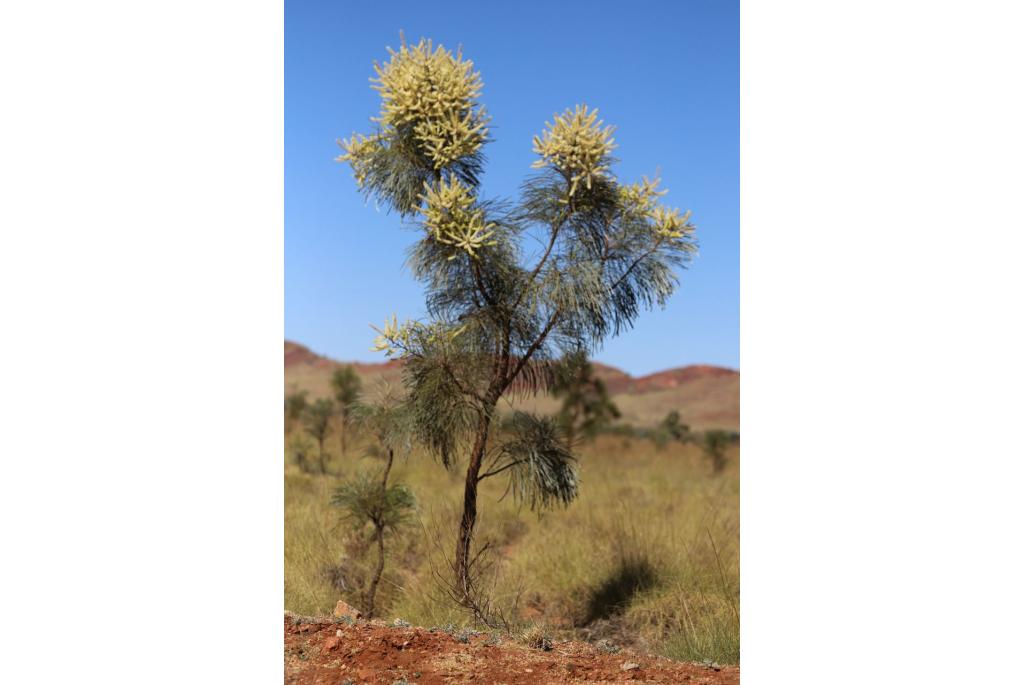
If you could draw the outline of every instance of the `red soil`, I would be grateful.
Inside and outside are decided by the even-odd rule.
[[[420,628],[391,628],[380,622],[359,621],[352,625],[335,623],[330,619],[296,625],[291,617],[285,616],[285,685],[392,684],[403,679],[412,684],[475,683],[491,684],[550,683],[683,683],[710,685],[739,685],[739,668],[734,666],[715,667],[674,661],[624,650],[610,655],[591,645],[575,642],[555,642],[550,652],[530,648],[502,638],[497,645],[486,634],[470,637],[465,644],[448,633]]]

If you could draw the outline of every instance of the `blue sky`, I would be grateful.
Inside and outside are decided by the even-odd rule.
[[[369,118],[379,111],[379,97],[369,86],[373,60],[386,61],[386,46],[398,47],[400,29],[412,43],[425,36],[453,48],[459,44],[483,76],[483,100],[492,118],[482,196],[511,198],[534,160],[531,140],[556,113],[581,102],[597,108],[605,122],[616,126],[617,177],[629,182],[660,169],[666,204],[692,210],[701,253],[681,275],[681,286],[665,309],[642,313],[634,329],[606,342],[595,358],[637,375],[697,362],[739,367],[739,2],[539,2],[491,3],[452,1],[441,4],[392,0],[380,3],[285,0],[285,336],[339,360],[384,361],[369,348],[374,334],[370,327],[395,312],[400,319],[423,316],[423,292],[404,266],[406,249],[418,234],[358,194],[349,167],[332,160],[339,154],[336,139],[371,130]]]

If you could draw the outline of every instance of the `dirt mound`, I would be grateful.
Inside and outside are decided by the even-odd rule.
[[[436,629],[389,626],[380,622],[337,622],[333,619],[298,619],[286,614],[284,622],[285,642],[285,684],[292,685],[394,684],[401,683],[439,685],[443,683],[617,683],[628,682],[738,685],[739,667],[684,663],[625,650],[609,653],[591,645],[575,642],[554,642],[549,652],[531,648],[486,634],[453,634]]]

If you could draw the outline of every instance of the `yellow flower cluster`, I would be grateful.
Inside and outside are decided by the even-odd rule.
[[[411,327],[408,322],[399,325],[397,319],[397,315],[393,315],[391,320],[385,319],[384,328],[380,329],[375,326],[371,326],[378,334],[374,339],[373,351],[384,351],[387,356],[391,356],[396,351],[396,347],[407,347],[411,333]]]
[[[597,120],[598,109],[588,111],[587,105],[578,105],[574,111],[567,110],[561,115],[555,115],[553,124],[547,123],[542,135],[534,137],[534,151],[542,157],[531,166],[539,168],[549,165],[569,175],[571,183],[569,195],[573,195],[582,180],[590,189],[594,178],[607,173],[609,162],[608,155],[615,146],[611,135],[614,130],[611,126],[601,129],[603,122]]]
[[[382,145],[382,135],[374,134],[368,137],[355,134],[348,140],[339,140],[338,143],[345,152],[334,160],[340,162],[348,161],[351,165],[358,185],[362,187],[365,181],[370,157]]]
[[[688,209],[681,217],[679,208],[669,209],[663,206],[658,206],[650,213],[654,223],[654,231],[659,237],[669,240],[681,239],[692,233],[695,228],[689,221],[691,213]]]
[[[431,40],[421,40],[416,46],[408,47],[404,41],[399,51],[389,50],[392,58],[383,65],[374,64],[377,77],[373,81],[383,100],[380,117],[375,119],[385,131],[412,124],[415,139],[433,162],[435,170],[444,168],[456,160],[477,151],[485,141],[487,119],[483,107],[476,104],[483,85],[479,72],[474,72],[472,60],[463,60],[461,50],[454,54],[439,45],[435,50]]]
[[[370,326],[379,333],[374,340],[373,351],[383,351],[388,357],[408,351],[419,339],[428,344],[446,344],[450,343],[465,330],[466,326],[455,328],[449,328],[439,322],[425,325],[417,321],[409,321],[399,324],[397,320],[397,315],[392,315],[391,320],[385,319],[384,328],[380,329],[375,326]]]
[[[621,203],[627,210],[648,217],[657,205],[657,198],[667,194],[667,190],[656,190],[661,181],[660,177],[651,181],[644,175],[641,182],[619,186],[619,194]]]
[[[695,228],[689,221],[691,214],[690,210],[681,215],[678,208],[670,209],[660,204],[658,198],[667,194],[667,190],[656,190],[662,179],[649,180],[645,175],[641,182],[620,186],[618,190],[621,205],[624,211],[636,217],[650,220],[654,232],[660,240],[679,240],[691,234]]]
[[[443,244],[454,246],[465,251],[472,257],[476,257],[476,251],[485,246],[495,244],[492,239],[494,223],[486,223],[483,210],[474,206],[476,199],[469,188],[461,184],[457,177],[451,176],[447,183],[443,179],[435,187],[425,186],[426,194],[421,196],[425,206],[419,210],[424,216],[424,224],[435,240]],[[448,259],[454,259],[456,255],[452,254]]]

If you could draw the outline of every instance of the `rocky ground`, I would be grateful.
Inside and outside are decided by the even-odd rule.
[[[609,643],[598,646],[575,642],[550,641],[537,634],[532,641],[514,640],[499,635],[446,628],[429,629],[347,617],[300,617],[285,613],[285,685],[439,684],[448,683],[518,684],[523,683],[679,683],[718,685],[739,684],[739,667],[675,662],[664,658],[618,649]]]

